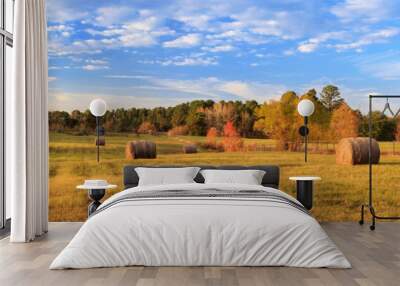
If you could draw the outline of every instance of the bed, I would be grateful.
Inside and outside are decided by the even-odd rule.
[[[50,269],[109,267],[141,265],[148,266],[272,266],[350,268],[350,264],[343,254],[316,221],[301,204],[292,197],[279,190],[279,166],[245,166],[198,166],[203,170],[265,170],[260,185],[205,183],[202,175],[198,173],[194,179],[194,183],[142,186],[138,186],[139,181],[136,166],[125,166],[124,171],[124,180],[125,190],[110,197],[99,208],[84,224],[72,240],[50,265]]]

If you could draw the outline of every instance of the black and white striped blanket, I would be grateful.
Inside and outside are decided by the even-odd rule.
[[[180,200],[203,199],[207,200],[214,199],[225,199],[229,198],[231,200],[252,200],[273,202],[290,206],[304,213],[309,214],[308,210],[298,202],[280,194],[273,192],[257,190],[240,190],[230,191],[213,188],[208,189],[207,188],[200,190],[177,190],[149,191],[130,192],[119,197],[100,206],[98,210],[93,213],[91,217],[112,207],[125,202],[132,201],[164,200]]]

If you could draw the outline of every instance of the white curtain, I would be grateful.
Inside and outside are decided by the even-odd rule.
[[[13,92],[7,105],[10,107],[6,114],[6,137],[10,136],[6,141],[6,162],[8,170],[6,180],[10,180],[7,184],[11,189],[11,231],[10,242],[26,242],[30,241],[46,232],[48,228],[48,111],[47,106],[48,82],[47,31],[45,9],[45,0],[15,0],[14,47]]]

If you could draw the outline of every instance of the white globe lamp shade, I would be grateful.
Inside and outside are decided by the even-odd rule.
[[[314,104],[311,100],[307,99],[304,99],[300,101],[297,107],[298,111],[301,116],[306,117],[311,116],[314,112],[315,108]]]
[[[104,100],[100,99],[96,99],[92,101],[91,100],[90,106],[90,110],[91,114],[97,117],[100,117],[104,115],[106,111],[106,104]]]

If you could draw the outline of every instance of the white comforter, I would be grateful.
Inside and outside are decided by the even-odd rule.
[[[157,266],[212,266],[280,266],[350,268],[350,264],[314,218],[289,205],[266,201],[261,199],[231,198],[168,198],[121,202],[101,211],[86,222],[68,245],[51,264],[50,269],[106,267],[134,265]],[[185,184],[183,185],[173,185],[131,188],[113,196],[103,203],[101,207],[130,192],[174,190],[201,190],[205,188],[214,188],[234,190],[264,190],[291,197],[278,190],[260,186],[216,184]]]

